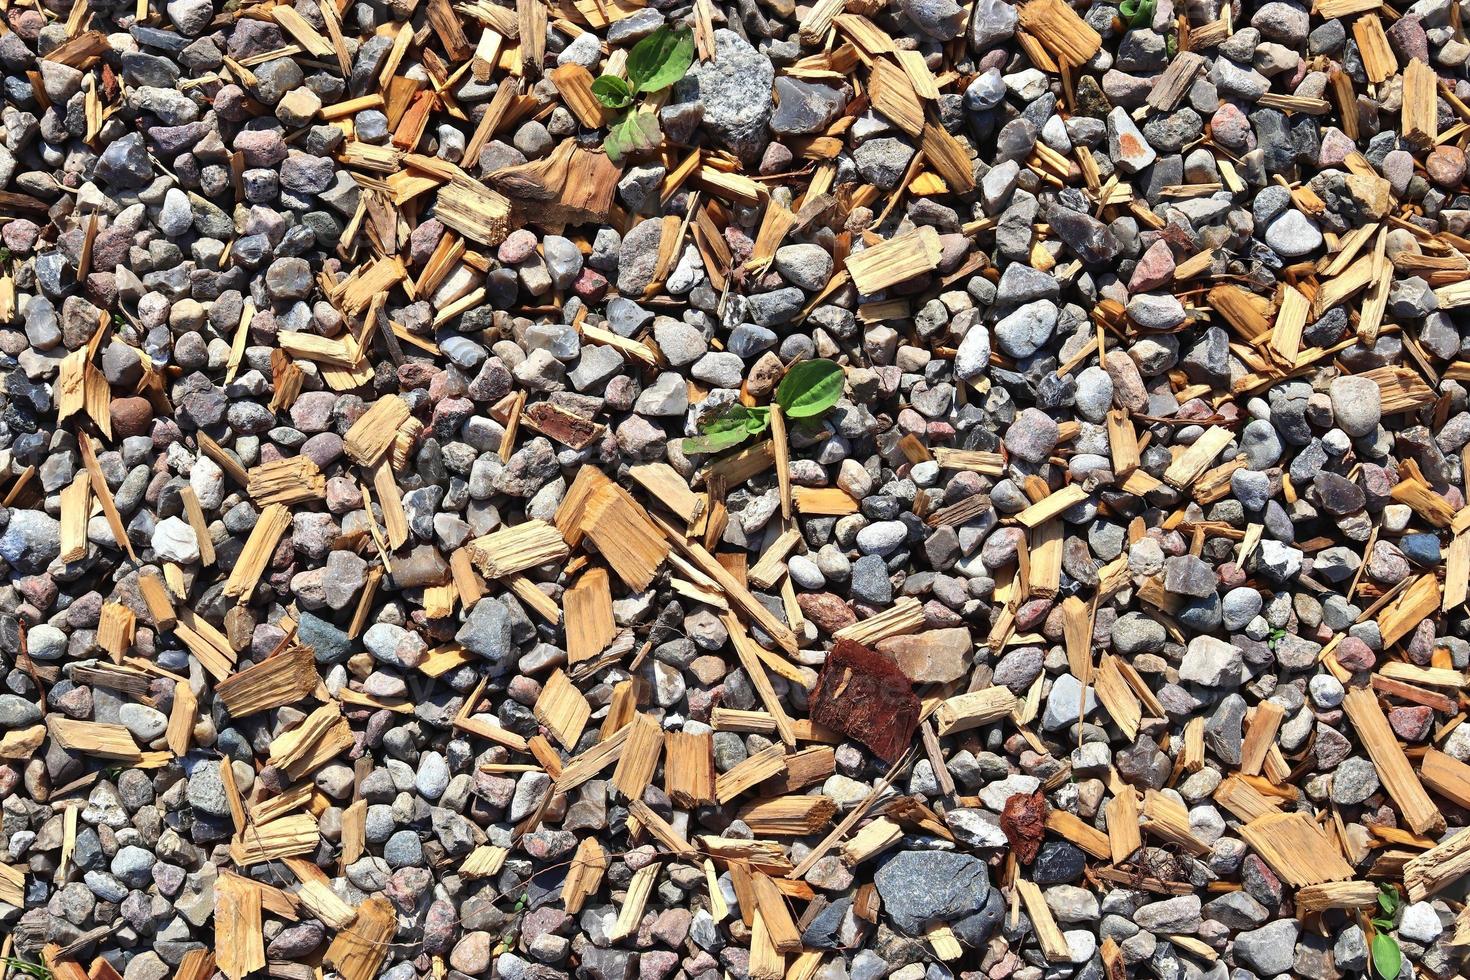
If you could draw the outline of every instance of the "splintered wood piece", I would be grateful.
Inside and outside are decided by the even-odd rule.
[[[4,864],[0,864],[0,902],[19,908],[24,908],[25,904],[24,889],[24,879],[25,873],[22,868]]]
[[[1135,472],[1141,464],[1137,435],[1129,414],[1125,409],[1116,409],[1108,412],[1106,417],[1111,457],[1115,475],[1121,480]]]
[[[1422,835],[1445,830],[1445,820],[1441,811],[1430,799],[1399,744],[1371,688],[1356,687],[1349,690],[1343,701],[1343,708],[1373,762],[1382,783],[1402,812],[1405,819],[1414,832]]]
[[[231,858],[237,865],[246,866],[314,852],[320,841],[320,832],[315,818],[309,812],[291,815],[266,823],[251,823],[233,839],[230,845]]]
[[[1188,812],[1182,804],[1177,803],[1172,799],[1150,789],[1146,792],[1142,813],[1141,825],[1144,830],[1199,857],[1210,852],[1210,846],[1192,834]]]
[[[573,749],[580,737],[591,712],[590,704],[562,670],[557,670],[543,687],[533,709],[535,716],[566,749]]]
[[[1380,611],[1377,620],[1385,647],[1394,645],[1441,605],[1441,590],[1435,574],[1424,574],[1417,579]]]
[[[85,557],[87,548],[87,526],[90,516],[91,493],[89,475],[84,471],[77,474],[70,485],[62,489],[60,496],[61,510],[61,529],[60,533],[61,547],[60,559],[65,562],[75,562]]]
[[[1079,484],[1073,483],[1061,488],[1029,506],[1015,515],[1015,519],[1027,529],[1034,528],[1061,515],[1070,508],[1086,500],[1088,495],[1085,489]]]
[[[1089,25],[1063,0],[1031,0],[1018,8],[1018,19],[1021,26],[1059,60],[1073,66],[1086,65],[1101,47],[1101,35]]]
[[[367,801],[359,799],[343,811],[341,840],[342,844],[342,859],[345,865],[356,861],[366,850],[366,823]]]
[[[135,564],[138,560],[116,506],[114,498],[96,457],[96,453],[89,435],[84,432],[77,432],[78,448],[90,479],[92,492],[102,508],[115,542],[121,545]]]
[[[689,733],[668,731],[664,733],[664,790],[676,805],[686,810],[713,803],[715,799],[715,774],[712,754],[713,732]]]
[[[339,931],[323,956],[323,966],[334,970],[345,980],[372,980],[390,951],[392,939],[397,927],[397,914],[391,902],[381,897],[373,897],[360,904],[357,910],[357,919],[352,928]]]
[[[224,595],[231,598],[250,597],[291,520],[290,510],[284,504],[274,503],[263,508],[239,556],[224,589]]]
[[[1353,25],[1353,33],[1358,45],[1365,73],[1373,84],[1380,84],[1396,74],[1398,65],[1378,14],[1367,14],[1357,19]]]
[[[1218,803],[1243,822],[1248,822],[1262,816],[1282,812],[1278,801],[1265,795],[1244,778],[1238,775],[1232,775],[1223,781],[1212,797]]]
[[[747,974],[750,980],[783,980],[786,973],[785,957],[777,948],[772,939],[768,925],[760,911],[756,910],[753,914]]]
[[[629,588],[639,591],[646,589],[669,554],[669,545],[657,524],[651,522],[649,514],[619,486],[609,483],[595,490],[587,502],[580,523],[583,535],[590,540],[612,569]]]
[[[1110,860],[1110,844],[1108,836],[1073,814],[1059,809],[1050,809],[1047,814],[1045,824],[1047,829],[1059,835],[1094,857],[1103,860]]]
[[[784,747],[780,744],[774,744],[743,760],[726,772],[716,776],[715,792],[716,798],[721,804],[728,803],[759,783],[786,770]]]
[[[1354,876],[1353,868],[1347,864],[1339,850],[1308,814],[1295,811],[1263,815],[1241,826],[1241,834],[1275,873],[1290,885],[1297,887],[1349,879]]]
[[[459,869],[460,876],[472,880],[490,877],[499,874],[509,854],[509,848],[490,845],[477,846],[465,859]]]
[[[756,912],[765,922],[772,945],[782,954],[801,952],[802,947],[800,933],[780,889],[771,877],[759,871],[751,871],[750,882]]]
[[[354,462],[366,467],[374,466],[392,447],[399,429],[410,417],[411,411],[407,403],[397,395],[390,394],[379,399],[349,428],[343,440],[343,450]]]
[[[624,798],[631,800],[641,800],[644,791],[650,784],[657,768],[664,743],[664,736],[658,721],[650,715],[640,713],[634,717],[630,723],[626,742],[612,777],[612,784]]]
[[[1192,51],[1179,51],[1168,67],[1157,80],[1147,98],[1149,106],[1159,111],[1171,112],[1192,84],[1195,75],[1205,63],[1204,57]]]
[[[786,572],[786,560],[801,541],[801,532],[795,528],[787,528],[766,549],[755,564],[747,570],[747,582],[758,589],[768,589],[774,586]]]
[[[1428,522],[1440,528],[1449,526],[1455,515],[1455,510],[1446,499],[1432,490],[1420,479],[1413,477],[1402,478],[1390,491],[1393,500],[1408,506]]]
[[[183,607],[176,611],[175,633],[205,669],[217,679],[222,680],[232,672],[237,657],[227,637],[193,610]]]
[[[165,735],[166,743],[175,756],[182,757],[187,754],[191,745],[193,730],[198,718],[198,701],[189,683],[183,679],[175,682],[173,702]]]
[[[300,903],[317,918],[330,927],[339,930],[347,928],[356,920],[357,912],[331,889],[330,878],[319,868],[308,860],[297,857],[288,857],[282,861],[302,884],[295,894]]]
[[[924,125],[924,107],[907,73],[897,65],[882,57],[872,60],[868,91],[871,97],[873,107],[911,137],[920,136]]]
[[[1411,901],[1416,902],[1424,900],[1470,873],[1470,828],[1457,833],[1444,842],[1437,845],[1410,860],[1403,868],[1403,881]]]
[[[336,701],[329,701],[312,712],[296,727],[280,734],[270,744],[269,764],[285,771],[291,780],[298,780],[311,773],[340,753],[351,747],[354,741],[351,728]]]
[[[889,287],[932,272],[938,267],[942,254],[942,247],[938,232],[926,225],[850,255],[846,261],[846,269],[861,293],[871,295]]]
[[[468,545],[471,560],[487,578],[498,578],[563,559],[570,555],[568,545],[555,525],[539,520],[531,520],[498,530],[471,540]]]
[[[798,642],[792,630],[779,619],[712,555],[700,543],[688,541],[681,533],[654,515],[653,519],[669,543],[702,572],[713,580],[733,603],[752,621],[758,625],[786,652],[795,655],[798,651]]]
[[[71,719],[52,713],[45,717],[46,726],[51,736],[62,749],[104,759],[136,763],[143,757],[130,731],[124,725]]]
[[[1421,760],[1420,777],[1431,790],[1463,807],[1470,808],[1470,767],[1446,754],[1432,748],[1427,750]]]
[[[585,570],[574,586],[563,593],[563,614],[567,643],[568,663],[573,666],[596,657],[607,647],[616,634],[608,571],[599,566]]]
[[[103,605],[100,616],[96,638],[98,645],[109,653],[115,663],[121,663],[123,656],[131,649],[134,638],[136,617],[132,610],[122,604],[109,602]]]
[[[1049,962],[1065,962],[1070,960],[1070,949],[1047,904],[1040,888],[1033,882],[1019,878],[1013,883],[1024,905],[1044,957]]]
[[[771,787],[775,792],[794,793],[814,784],[823,782],[835,772],[835,752],[830,746],[815,746],[786,756],[787,770],[784,781],[777,784],[774,780]]]
[[[1164,473],[1164,480],[1177,489],[1188,489],[1194,482],[1214,461],[1221,451],[1236,439],[1233,432],[1216,424],[1204,432],[1186,449],[1177,455]]]
[[[1001,476],[1005,470],[1005,460],[1003,455],[999,453],[973,450],[965,450],[937,447],[933,451],[936,462],[944,469],[956,469],[976,472],[989,476]]]
[[[266,964],[261,917],[261,889],[255,882],[230,872],[222,872],[215,882],[215,930],[216,964],[221,973],[233,980],[241,980],[247,974],[264,968]]]
[[[1437,80],[1434,70],[1418,57],[1411,59],[1403,75],[1403,100],[1401,114],[1401,134],[1408,141],[1424,148],[1433,147],[1438,137]]]
[[[1109,848],[1109,858],[1115,865],[1123,863],[1132,857],[1142,845],[1137,800],[1133,788],[1118,780],[1114,786],[1116,793],[1106,806]]]
[[[903,829],[900,825],[887,817],[880,817],[867,824],[841,847],[840,854],[843,863],[850,868],[882,853],[895,845],[903,838]]]
[[[1247,775],[1259,775],[1269,749],[1273,744],[1278,730],[1285,716],[1285,709],[1276,703],[1265,701],[1256,706],[1248,724],[1242,746],[1240,771]]]
[[[975,183],[971,162],[963,144],[946,130],[931,107],[920,137],[920,151],[925,159],[953,193],[968,193],[974,189]]]
[[[635,933],[642,919],[645,906],[661,867],[660,863],[656,861],[646,865],[635,872],[627,889],[625,898],[614,925],[608,934],[609,940],[615,943]]]
[[[803,516],[843,516],[857,512],[860,504],[840,487],[792,487],[792,499],[795,510]]]
[[[580,841],[562,889],[561,895],[566,913],[573,916],[577,915],[588,897],[596,893],[608,865],[606,853],[595,837],[588,836]]]
[[[448,183],[439,189],[434,214],[444,224],[470,239],[483,245],[492,247],[500,244],[509,232],[510,203],[505,197],[485,186],[456,167]]]
[[[592,90],[593,75],[584,67],[574,63],[568,63],[550,71],[549,76],[567,107],[585,127],[595,129],[603,127],[607,121],[607,111],[597,99]]]
[[[755,834],[774,836],[803,836],[817,832],[829,824],[836,811],[836,802],[830,797],[819,795],[788,795],[746,804],[737,811],[738,818],[747,824]]]
[[[196,493],[191,486],[185,486],[180,489],[180,498],[184,508],[187,520],[195,535],[197,545],[200,555],[200,561],[203,566],[212,566],[216,559],[213,540],[209,532],[208,523]]]
[[[670,823],[654,811],[642,799],[629,799],[628,804],[629,815],[628,824],[630,836],[637,836],[640,828],[645,830],[669,851],[685,858],[693,858],[698,853]]]
[[[725,612],[722,618],[743,669],[769,714],[773,717],[778,735],[785,745],[794,747],[796,742],[795,730],[778,697],[765,670],[766,653],[748,634],[743,626],[732,612]]]
[[[1310,313],[1310,302],[1301,291],[1290,285],[1282,287],[1280,306],[1272,329],[1270,346],[1284,365],[1294,366],[1300,350],[1301,335]]]
[[[872,645],[890,637],[912,633],[921,628],[925,620],[922,604],[915,598],[906,596],[900,598],[891,606],[880,613],[838,630],[833,636],[835,640],[847,640],[864,645]]]
[[[1370,881],[1346,881],[1342,882],[1328,882],[1306,886],[1296,891],[1295,904],[1306,912],[1320,912],[1329,909],[1354,909],[1375,906],[1379,893],[1379,886]]]
[[[214,975],[216,968],[216,958],[214,953],[204,948],[195,948],[185,954],[177,971],[174,975],[174,980],[207,980]]]
[[[600,729],[599,740],[606,738],[630,724],[636,715],[643,682],[635,676],[614,685],[612,698]]]
[[[314,692],[320,681],[312,648],[305,646],[296,646],[286,652],[270,657],[227,678],[216,687],[216,693],[232,717],[238,718],[288,704],[300,702]]]
[[[377,496],[390,549],[395,551],[408,541],[409,534],[408,518],[403,505],[401,493],[394,476],[390,461],[381,458],[371,469],[373,491]]]
[[[693,524],[704,511],[705,501],[702,496],[693,492],[684,478],[667,463],[657,462],[630,467],[629,475],[649,492],[652,499],[669,510],[689,524]]]
[[[595,776],[619,758],[630,733],[630,726],[624,726],[589,749],[568,761],[559,775],[555,777],[554,788],[556,792],[567,793]]]
[[[1093,666],[1091,650],[1091,640],[1093,628],[1093,616],[1088,604],[1076,596],[1068,596],[1061,605],[1063,621],[1063,636],[1070,672],[1086,687],[1093,683]]]
[[[1052,519],[1032,529],[1029,544],[1028,594],[1032,598],[1055,598],[1059,590],[1064,540],[1064,526],[1060,519]]]
[[[935,713],[938,734],[942,736],[975,728],[1007,718],[1016,710],[1018,702],[1015,696],[1007,687],[993,686],[950,698],[941,703]]]

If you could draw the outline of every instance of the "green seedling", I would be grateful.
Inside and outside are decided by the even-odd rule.
[[[842,395],[845,375],[841,366],[826,358],[799,362],[786,373],[776,391],[775,400],[786,417],[796,420],[817,418],[832,408]],[[752,437],[761,435],[770,426],[770,408],[766,406],[749,407],[737,404],[702,425],[701,435],[683,441],[683,451],[687,454],[713,454],[735,447]]]
[[[694,60],[694,42],[692,32],[686,28],[675,31],[665,26],[638,42],[629,53],[626,65],[626,78],[608,74],[598,77],[592,84],[592,93],[604,107],[622,114],[611,123],[603,146],[611,160],[616,163],[629,154],[656,149],[663,139],[656,112],[645,105],[634,106],[635,97],[662,91],[682,79]]]

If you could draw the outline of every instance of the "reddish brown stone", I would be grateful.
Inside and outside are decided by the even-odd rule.
[[[1446,144],[1436,147],[1425,160],[1425,167],[1431,181],[1438,186],[1447,189],[1457,187],[1465,176],[1466,170],[1466,154],[1456,146]]]
[[[136,396],[113,399],[110,406],[110,411],[114,438],[119,439],[147,435],[155,412],[147,398]]]
[[[1355,636],[1344,636],[1333,653],[1342,666],[1353,673],[1371,670],[1377,661],[1375,655],[1365,642]]]
[[[1033,794],[1014,794],[1007,799],[1001,816],[1000,825],[1021,864],[1028,865],[1034,860],[1044,836],[1047,805],[1044,794],[1038,791]]]
[[[822,726],[837,730],[862,743],[887,762],[895,761],[910,744],[919,720],[920,702],[913,692],[908,678],[892,660],[855,642],[839,639],[828,655],[815,688],[810,696],[811,720]]]
[[[833,593],[800,593],[797,597],[798,604],[805,618],[816,624],[818,628],[827,633],[832,634],[845,627],[857,622],[857,617],[848,604]]]
[[[1429,733],[1434,717],[1433,709],[1426,706],[1401,706],[1390,709],[1388,719],[1396,735],[1409,743],[1423,741]]]

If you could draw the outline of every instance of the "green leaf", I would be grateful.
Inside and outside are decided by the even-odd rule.
[[[630,52],[627,62],[627,73],[635,92],[654,92],[668,87],[683,78],[692,63],[694,55],[693,32],[686,28],[675,31],[664,26],[637,43]]]
[[[1387,916],[1392,917],[1399,908],[1400,902],[1397,890],[1393,886],[1386,884],[1380,884],[1377,900],[1379,906]]]
[[[623,79],[614,75],[603,75],[595,79],[591,86],[592,93],[602,106],[611,109],[623,109],[631,105],[634,93]]]
[[[765,408],[751,409],[737,403],[701,426],[702,435],[683,440],[682,449],[687,454],[710,454],[717,453],[741,444],[749,438],[763,432],[769,424],[769,410]]]
[[[658,148],[663,138],[656,113],[646,109],[640,109],[635,112],[631,112],[624,121],[627,132],[627,138],[636,151],[650,151]]]
[[[1402,953],[1396,940],[1388,934],[1381,932],[1374,936],[1371,946],[1371,953],[1375,972],[1385,980],[1396,980],[1402,968]]]
[[[846,374],[839,365],[829,359],[816,359],[799,362],[786,373],[776,392],[776,400],[787,416],[796,419],[819,416],[829,410],[842,396]]]
[[[657,148],[662,139],[656,115],[648,110],[629,111],[620,119],[612,124],[604,141],[604,149],[615,164],[624,156]]]
[[[1150,26],[1153,21],[1156,8],[1156,0],[1123,0],[1119,7],[1119,14],[1131,30]]]

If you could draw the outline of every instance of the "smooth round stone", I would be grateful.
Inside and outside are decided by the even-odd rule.
[[[1250,587],[1242,586],[1226,592],[1222,600],[1222,621],[1225,628],[1232,631],[1243,629],[1260,611],[1263,606],[1263,600],[1259,592]]]
[[[901,521],[878,521],[863,528],[858,532],[856,542],[859,549],[866,555],[874,555],[885,556],[898,548],[908,537],[908,527]]]
[[[800,588],[810,590],[820,590],[826,585],[826,578],[821,569],[813,559],[800,555],[796,555],[788,559],[787,566],[793,584]]]
[[[168,718],[161,712],[145,705],[129,702],[120,707],[118,715],[119,720],[133,735],[140,743],[147,744],[161,736],[167,728]]]

